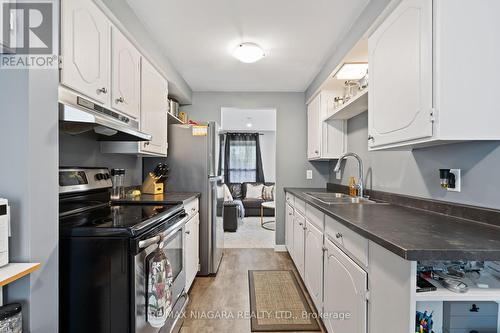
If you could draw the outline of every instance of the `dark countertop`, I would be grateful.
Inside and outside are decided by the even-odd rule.
[[[189,201],[195,198],[199,198],[201,193],[191,192],[169,192],[157,195],[143,194],[140,196],[134,198],[130,198],[115,200],[112,201],[126,204],[149,203],[171,204],[175,204],[182,203]]]
[[[323,189],[285,188],[285,192],[290,193],[325,213],[350,229],[401,257],[408,260],[500,260],[500,227],[422,210],[403,207],[391,204],[357,204],[327,205],[304,194],[310,191],[317,191],[327,192]]]

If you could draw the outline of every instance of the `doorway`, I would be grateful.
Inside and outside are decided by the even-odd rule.
[[[225,248],[274,248],[276,223],[275,212],[276,152],[276,108],[258,108],[252,109],[246,108],[224,107],[221,110],[221,128],[220,163],[225,182],[224,192],[224,240]]]

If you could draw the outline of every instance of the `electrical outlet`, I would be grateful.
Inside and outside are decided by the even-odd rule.
[[[337,180],[341,180],[342,176],[342,174],[340,170],[339,171],[335,173],[336,177]]]
[[[310,180],[311,178],[312,180],[313,176],[312,170],[306,170],[306,179]]]
[[[454,174],[455,176],[455,187],[453,188],[447,188],[448,191],[457,192],[461,192],[461,169],[450,169],[450,173]]]

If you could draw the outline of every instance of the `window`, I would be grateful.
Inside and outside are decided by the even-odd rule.
[[[229,167],[229,178],[231,183],[255,182],[257,175],[257,156],[256,141],[234,141],[230,140]]]
[[[224,179],[226,183],[263,182],[264,178],[261,159],[258,133],[227,133],[221,137],[220,146],[221,153],[219,159],[221,171],[219,174],[224,174]]]

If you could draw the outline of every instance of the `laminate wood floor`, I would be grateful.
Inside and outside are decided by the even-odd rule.
[[[223,259],[216,277],[197,277],[189,293],[190,301],[186,311],[186,317],[180,333],[216,333],[222,332],[251,333],[250,320],[245,313],[250,312],[248,274],[248,270],[292,270],[297,271],[288,253],[282,252],[276,252],[272,249],[225,249]],[[314,308],[306,291],[305,293],[312,308]]]

